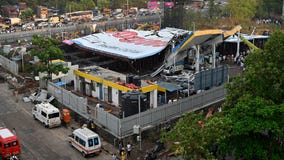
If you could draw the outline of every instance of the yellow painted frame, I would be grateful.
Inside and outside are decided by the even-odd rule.
[[[133,89],[120,85],[115,83],[98,77],[82,72],[78,70],[74,70],[73,73],[78,76],[94,81],[98,83],[100,83],[106,86],[108,86],[119,90],[125,92],[132,91]],[[158,84],[153,84],[155,85],[151,85],[144,87],[143,86],[140,90],[144,93],[150,92],[154,90],[158,90],[164,92],[166,92],[166,89],[157,85]]]
[[[226,38],[230,36],[233,35],[242,29],[243,28],[239,25],[237,26],[235,26],[232,30],[226,31],[223,33],[225,39]]]
[[[60,59],[55,59],[57,60],[53,60],[51,61],[52,65],[54,63],[66,63],[66,62]]]
[[[195,31],[191,37],[187,40],[185,42],[176,52],[178,53],[191,41],[196,37],[201,36],[208,35],[221,34],[219,35],[223,34],[222,30],[216,29],[214,30],[207,30]]]

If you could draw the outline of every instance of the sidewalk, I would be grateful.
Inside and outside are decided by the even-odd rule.
[[[105,141],[101,138],[102,148],[102,149],[111,155],[114,154],[118,155],[118,149],[111,144]]]

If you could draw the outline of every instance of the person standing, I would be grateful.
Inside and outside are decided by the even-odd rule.
[[[126,153],[124,148],[122,148],[121,155],[121,160],[126,160]]]
[[[15,136],[16,136],[16,129],[14,128],[13,127],[12,131]]]
[[[127,146],[127,157],[130,157],[131,150],[132,148],[131,149],[131,145],[128,141]]]
[[[21,41],[22,40],[18,39],[18,45],[21,45]]]
[[[114,152],[112,155],[112,160],[117,160],[116,154]]]
[[[119,154],[120,156],[122,151],[123,145],[121,141],[120,141],[118,146],[119,150]]]

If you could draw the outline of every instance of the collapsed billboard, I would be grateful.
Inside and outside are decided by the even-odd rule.
[[[147,4],[147,8],[150,9],[155,9],[159,8],[159,3],[161,2],[153,1],[149,1]]]

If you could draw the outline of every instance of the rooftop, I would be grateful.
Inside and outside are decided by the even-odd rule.
[[[95,65],[79,69],[81,71],[87,74],[98,77],[99,78],[107,80],[113,82],[121,81],[125,82],[126,80],[126,75],[107,69],[97,66],[93,66]]]
[[[13,136],[13,134],[9,129],[5,128],[1,129],[0,127],[0,136],[3,138],[7,138]]]

